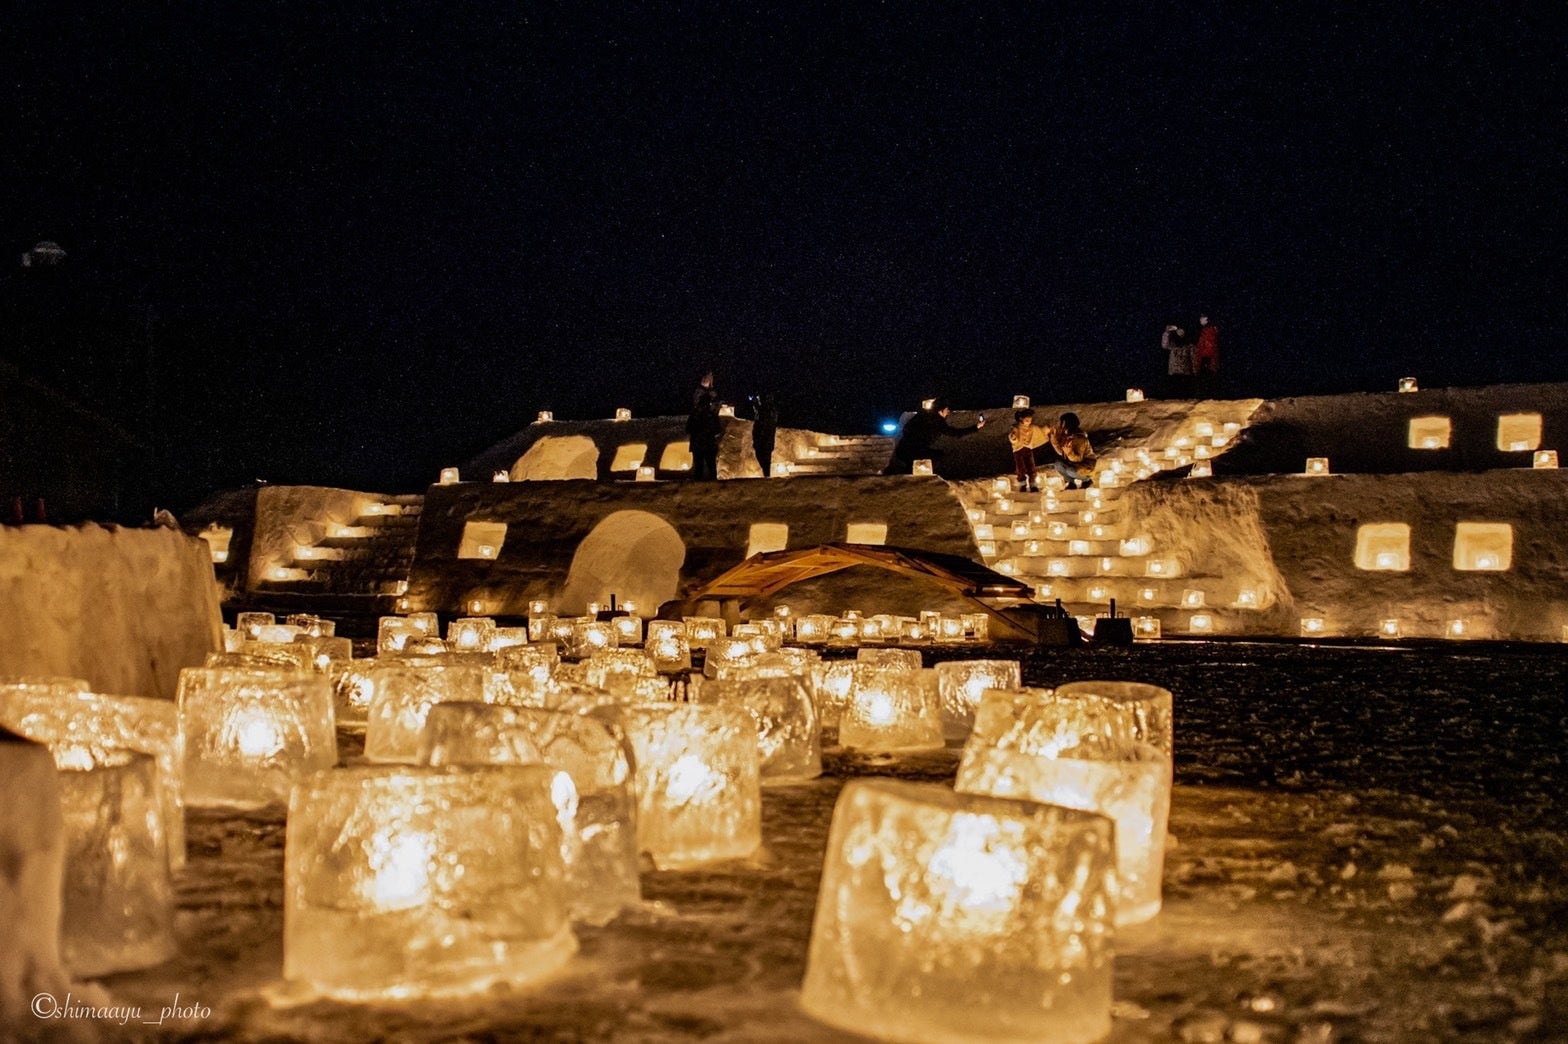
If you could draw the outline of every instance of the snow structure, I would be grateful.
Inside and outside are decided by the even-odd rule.
[[[0,657],[0,676],[58,676],[84,679],[95,692],[173,700],[181,668],[201,665],[209,652],[222,650],[219,596],[207,543],[165,528],[135,529],[90,525],[67,527],[29,525],[0,527]]]
[[[1531,468],[1536,450],[1551,450],[1568,438],[1568,385],[1553,384],[1264,400],[1153,400],[1034,407],[1042,424],[1070,409],[1079,415],[1099,454],[1095,488],[1024,494],[1014,490],[1002,423],[945,445],[938,477],[880,476],[889,441],[830,456],[836,437],[781,432],[778,453],[818,470],[775,468],[772,481],[685,482],[679,468],[657,468],[658,482],[634,482],[626,465],[683,444],[683,418],[538,423],[463,466],[463,475],[506,471],[513,481],[433,485],[421,498],[299,488],[262,490],[249,517],[229,498],[189,517],[193,527],[220,521],[235,528],[234,548],[250,547],[249,586],[234,599],[250,604],[358,592],[391,608],[461,613],[477,602],[492,616],[521,616],[538,599],[567,616],[614,593],[647,616],[757,552],[848,541],[963,555],[1030,585],[1040,603],[1060,602],[1085,622],[1110,612],[1146,618],[1168,636],[1248,635],[1561,640],[1568,623],[1568,547],[1555,520],[1568,500],[1568,477],[1554,468]],[[973,608],[932,584],[863,566],[790,586],[747,607],[758,614],[786,602],[800,615],[849,609],[910,615]],[[728,418],[719,469],[731,478],[754,473],[746,422]],[[579,456],[593,445],[595,467],[548,465],[571,439]],[[1305,477],[1308,457],[1327,457],[1330,474]],[[1199,463],[1212,468],[1212,477],[1190,478]],[[955,424],[972,425],[976,414],[956,413]],[[490,543],[475,545],[477,525]]]

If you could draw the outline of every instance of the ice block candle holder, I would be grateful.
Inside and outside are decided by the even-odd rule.
[[[1132,925],[1152,919],[1160,910],[1164,852],[1171,794],[1171,760],[1159,748],[1118,736],[1073,734],[1072,708],[1062,708],[1069,721],[1037,721],[1046,750],[1058,744],[1056,751],[1037,753],[1029,742],[994,741],[983,733],[980,719],[967,745],[954,783],[957,791],[1026,799],[1103,814],[1114,821],[1118,893],[1115,924]]]
[[[962,738],[969,733],[982,697],[989,689],[1016,690],[1021,686],[1021,668],[1018,660],[986,660],[949,661],[935,664],[940,696],[944,734],[950,738]]]
[[[425,636],[425,632],[408,618],[396,616],[383,616],[378,620],[377,655],[388,655],[402,652],[410,639]]]
[[[759,757],[756,726],[748,713],[731,705],[674,704],[615,707],[614,719],[623,729],[633,748],[639,806],[637,831],[640,850],[648,853],[659,869],[676,869],[749,856],[761,845]]]
[[[726,636],[726,626],[723,620],[719,618],[695,617],[685,617],[686,634],[690,648],[694,650],[705,649],[711,644]]]
[[[838,739],[840,746],[863,751],[906,752],[941,749],[944,744],[937,688],[923,684],[918,672],[857,665],[853,688],[839,718]]]
[[[370,677],[372,689],[366,729],[365,757],[372,762],[413,762],[417,757],[421,734],[431,707],[442,702],[494,703],[494,692],[488,668],[466,663],[399,663],[394,660],[378,666]]]
[[[805,1012],[826,1023],[878,1039],[929,1042],[1046,1041],[1073,1043],[1101,1040],[1111,1029],[1113,963],[1111,922],[1116,889],[1111,822],[1099,815],[1034,803],[955,793],[944,786],[888,780],[854,780],[846,785],[834,809],[801,996]]]
[[[115,748],[152,754],[158,770],[158,785],[171,868],[176,871],[185,865],[184,806],[177,707],[172,701],[134,697],[103,696],[84,691],[86,685],[73,679],[43,680],[10,684],[0,681],[0,725],[28,738],[49,746],[60,768],[90,766],[94,759]]]
[[[760,779],[763,786],[799,783],[821,776],[820,735],[815,708],[802,680],[797,677],[735,678],[709,681],[700,688],[698,698],[701,703],[736,707],[751,716],[756,725],[760,762]]]
[[[490,617],[467,617],[453,620],[448,629],[446,643],[454,652],[479,652],[488,650],[497,630],[495,620]]]
[[[744,636],[720,638],[711,641],[706,650],[704,660],[704,675],[709,678],[716,677],[720,668],[742,665],[753,661],[758,654],[749,638]]]
[[[634,781],[629,744],[614,725],[587,715],[542,709],[448,702],[432,708],[423,734],[421,762],[435,766],[466,765],[547,764],[565,776],[552,783],[552,797],[563,833],[563,857],[572,917],[596,924],[608,923],[623,907],[635,906],[640,900]]]
[[[332,685],[324,676],[257,670],[186,668],[179,673],[178,708],[186,805],[194,807],[257,807],[286,801],[293,782],[303,774],[337,764]]]
[[[666,630],[654,632],[650,623],[650,634],[644,644],[645,651],[659,673],[674,673],[689,670],[691,666],[690,648],[683,630],[677,633]]]
[[[67,967],[78,977],[94,977],[162,964],[176,953],[173,925],[174,900],[164,822],[163,788],[154,756],[130,750],[78,748],[58,774],[65,841],[65,856],[60,929],[61,954]]]
[[[284,920],[284,977],[298,986],[341,1001],[374,1001],[470,994],[501,984],[522,985],[551,974],[574,954],[577,943],[570,927],[561,830],[552,793],[558,770],[539,765],[454,769],[371,766],[312,774],[300,782],[290,802],[285,843]]]

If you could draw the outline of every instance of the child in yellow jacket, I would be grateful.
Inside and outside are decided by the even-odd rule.
[[[1046,430],[1035,425],[1033,411],[1021,409],[1014,413],[1014,422],[1008,433],[1008,439],[1012,450],[1019,490],[1026,492],[1038,490],[1034,449],[1048,442],[1049,434]]]

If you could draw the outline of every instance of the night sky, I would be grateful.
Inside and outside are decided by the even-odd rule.
[[[265,480],[413,489],[552,408],[560,418],[683,412],[697,373],[711,365],[726,399],[775,392],[783,424],[863,432],[940,391],[961,407],[1119,397],[1127,385],[1159,386],[1162,325],[1207,311],[1221,326],[1225,392],[1243,396],[1389,388],[1405,373],[1432,385],[1568,379],[1568,37],[1558,5],[1431,4],[1417,17],[1374,5],[1184,5],[1118,13],[1119,5],[865,3],[480,3],[16,5],[0,41],[9,102],[0,121],[7,189],[0,270],[7,309],[33,307],[21,253],[43,238],[65,247],[79,360],[26,365],[153,433],[174,488]]]

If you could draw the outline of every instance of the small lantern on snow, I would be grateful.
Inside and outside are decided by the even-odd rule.
[[[1325,476],[1330,474],[1328,457],[1308,457],[1306,461],[1304,474],[1311,476]]]
[[[1533,459],[1533,468],[1538,469],[1558,469],[1558,454],[1556,450],[1536,450]]]
[[[1145,397],[1143,390],[1138,388],[1127,388],[1125,394],[1125,398],[1128,403],[1143,402]]]
[[[1398,382],[1397,388],[1399,393],[1413,393],[1419,390],[1417,378],[1413,377],[1401,377]]]
[[[459,483],[460,479],[460,472],[458,468],[454,467],[447,467],[440,470],[439,481],[439,485],[451,485]]]
[[[553,421],[553,412],[549,410],[541,410],[537,412],[536,423],[548,423]]]

